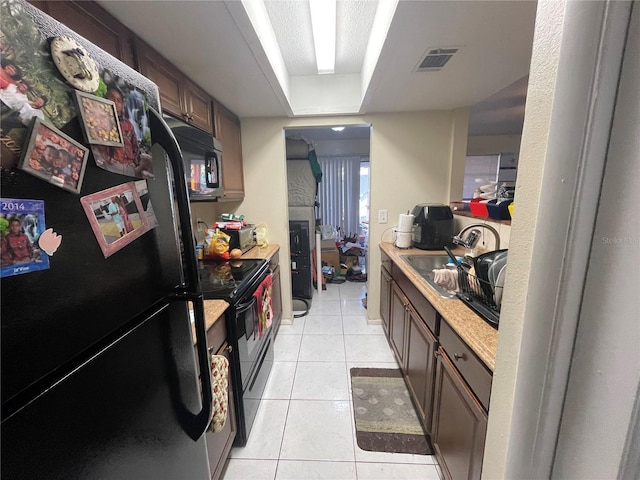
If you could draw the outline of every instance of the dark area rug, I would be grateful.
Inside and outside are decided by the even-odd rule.
[[[400,369],[356,368],[351,368],[350,373],[354,407],[357,443],[362,450],[372,451],[432,455],[433,451],[428,436],[424,431],[417,416],[401,373]]]

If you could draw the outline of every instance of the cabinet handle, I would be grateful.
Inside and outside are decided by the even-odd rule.
[[[454,353],[454,359],[457,361],[462,359],[463,361],[465,358],[464,354],[460,354]]]
[[[233,351],[233,347],[232,345],[228,345],[225,349],[226,349],[228,353],[231,353]]]

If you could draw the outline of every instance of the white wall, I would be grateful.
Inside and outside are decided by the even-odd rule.
[[[242,140],[245,175],[245,200],[237,209],[249,217],[267,223],[269,230],[269,240],[282,246],[280,257],[282,266],[283,318],[291,318],[290,279],[290,267],[284,259],[289,258],[289,250],[284,128],[344,124],[371,124],[371,200],[371,214],[375,221],[379,208],[388,210],[389,223],[385,225],[371,223],[369,232],[370,250],[368,271],[368,315],[370,319],[379,319],[379,281],[380,255],[377,246],[384,233],[394,225],[399,214],[411,209],[418,203],[433,202],[448,203],[451,184],[462,184],[462,177],[452,179],[452,164],[463,165],[466,149],[459,146],[466,144],[466,126],[454,126],[454,117],[467,114],[465,110],[453,111],[377,114],[349,117],[279,118],[242,118]]]
[[[638,80],[640,76],[640,11],[636,8],[625,55],[615,115],[589,265],[579,326],[552,478],[589,478],[598,479],[621,478],[638,478],[640,466],[636,463],[634,473],[629,469],[624,477],[620,472],[627,436],[627,426],[637,425],[638,419],[631,419],[640,381],[640,327],[637,310],[640,287],[634,268],[628,267],[640,263],[640,218],[637,214],[637,207],[640,203],[640,163],[637,158],[640,147],[640,108]],[[639,443],[629,443],[629,455],[638,458]]]
[[[617,478],[595,475],[588,465],[611,464],[618,460],[608,454],[609,441],[619,446],[628,429],[621,417],[628,416],[630,397],[626,398],[612,423],[600,408],[611,405],[612,413],[622,399],[616,385],[628,381],[624,394],[637,389],[637,370],[638,348],[627,338],[617,345],[597,335],[597,324],[615,329],[637,327],[637,322],[624,323],[625,318],[637,318],[637,307],[619,303],[609,312],[592,312],[584,318],[594,325],[585,329],[585,338],[578,338],[584,305],[602,305],[613,285],[606,282],[601,291],[585,289],[609,133],[630,2],[575,2],[568,0],[539,0],[538,5],[515,201],[517,205],[511,227],[509,265],[501,313],[500,334],[493,382],[482,477],[488,479],[551,478],[554,458],[561,454],[570,470],[558,471],[559,478]],[[583,385],[565,395],[571,376],[572,353],[577,344],[585,356],[605,367],[600,377],[596,365],[586,376],[578,375],[575,380],[601,378],[600,404],[586,398],[596,385]],[[571,410],[577,421],[561,446],[557,444],[563,414]],[[624,277],[629,265],[638,262],[638,247],[618,266],[594,274],[614,274]],[[639,106],[637,81],[630,95],[617,100]],[[627,161],[638,161],[637,134],[630,135],[636,142]],[[637,236],[637,219],[629,219],[631,231],[635,225]],[[613,356],[620,358],[616,366],[612,365]],[[592,418],[593,411],[603,418]],[[583,305],[587,292],[591,297]],[[583,364],[577,372],[585,373]]]

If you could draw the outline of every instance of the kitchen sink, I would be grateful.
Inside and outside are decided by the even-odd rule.
[[[451,299],[457,298],[456,294],[452,293],[441,287],[434,282],[432,270],[437,269],[444,268],[450,258],[446,255],[401,255],[401,258],[418,273],[437,294],[442,298]]]

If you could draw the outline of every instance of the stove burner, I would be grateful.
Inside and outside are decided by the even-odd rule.
[[[201,262],[199,266],[199,273],[201,289],[205,299],[223,299],[231,302],[237,297],[243,294],[245,290],[252,287],[255,280],[262,275],[268,267],[267,261],[262,259],[239,259],[219,262],[207,261]]]

